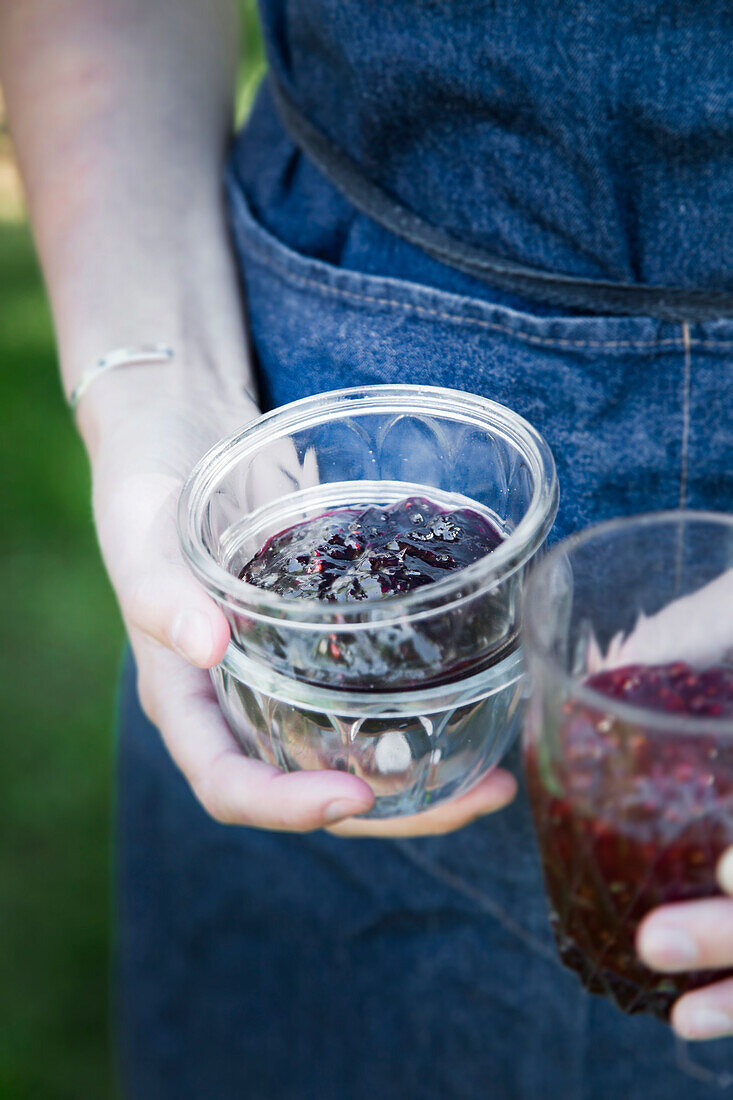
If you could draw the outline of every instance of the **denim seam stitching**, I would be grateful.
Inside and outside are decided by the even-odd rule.
[[[682,428],[679,508],[684,509],[686,504],[688,475],[688,460],[690,425],[690,403],[691,371],[692,367],[689,324],[685,321],[682,325],[682,331],[684,351],[683,365],[682,406]]]
[[[307,286],[323,293],[365,302],[398,307],[406,311],[411,311],[462,325],[473,325],[515,337],[526,342],[543,346],[590,348],[621,348],[684,347],[684,339],[680,337],[643,341],[606,341],[576,340],[548,337],[539,337],[529,333],[479,318],[464,317],[460,315],[391,298],[364,294],[329,285],[314,279],[293,273],[255,246],[250,244],[250,253],[261,263],[289,281]],[[720,341],[712,338],[690,340],[690,345],[700,346],[733,347],[733,341]]]
[[[727,1090],[733,1083],[733,1074],[726,1071],[720,1073],[696,1062],[689,1052],[690,1044],[675,1036],[675,1060],[678,1068],[684,1073],[708,1086],[714,1086],[721,1090]]]
[[[466,326],[472,325],[495,331],[536,345],[593,348],[637,347],[642,348],[669,346],[682,347],[681,337],[649,341],[595,341],[542,337],[480,318],[464,317],[460,315],[387,297],[364,294],[329,285],[314,279],[291,272],[257,248],[253,248],[252,253],[263,264],[289,281],[313,288],[321,293],[344,297],[359,301],[396,307]]]
[[[408,842],[398,840],[395,845],[406,859],[425,873],[435,878],[444,885],[462,894],[495,920],[506,931],[522,942],[534,953],[561,968],[562,964],[554,950],[537,938],[509,915],[505,910],[483,892],[434,862],[415,852]]]

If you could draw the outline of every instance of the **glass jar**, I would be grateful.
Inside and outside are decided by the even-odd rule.
[[[709,513],[673,512],[622,519],[594,527],[557,545],[540,563],[527,586],[523,631],[530,686],[523,740],[525,768],[557,946],[563,961],[578,973],[587,989],[607,995],[626,1012],[649,1011],[666,1020],[678,995],[723,976],[709,972],[666,975],[646,969],[636,954],[635,936],[643,916],[658,905],[718,894],[715,865],[733,835],[733,517]]]
[[[545,442],[521,417],[496,403],[459,391],[413,386],[377,386],[324,393],[277,409],[216,445],[199,463],[182,491],[178,516],[181,545],[193,571],[227,616],[232,638],[224,663],[212,674],[223,710],[245,751],[286,768],[337,767],[365,776],[376,792],[373,816],[413,813],[463,791],[496,762],[516,724],[521,670],[518,649],[520,599],[526,566],[545,540],[557,510],[558,492],[553,459]],[[335,508],[392,503],[408,497],[427,497],[444,508],[467,507],[485,516],[503,535],[500,546],[471,565],[410,593],[346,604],[283,597],[239,578],[243,566],[273,534]]]

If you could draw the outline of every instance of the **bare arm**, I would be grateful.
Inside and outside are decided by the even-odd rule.
[[[221,191],[222,164],[230,130],[237,40],[235,14],[231,0],[6,0],[0,7],[0,67],[12,133],[28,196],[33,226],[53,307],[65,389],[68,394],[82,371],[107,349],[133,342],[162,339],[174,345],[191,370],[217,372],[217,362],[238,362],[238,383],[251,386],[236,281],[227,237]],[[88,445],[93,445],[102,426],[118,412],[123,391],[133,397],[141,376],[137,371],[97,383],[82,407],[80,426]],[[211,381],[232,385],[230,371]]]
[[[226,822],[292,830],[316,829],[362,812],[374,801],[369,787],[360,778],[338,772],[283,773],[243,756],[221,716],[206,669],[221,660],[229,638],[227,621],[185,568],[176,540],[175,507],[182,481],[207,446],[257,414],[236,274],[227,234],[222,189],[222,168],[231,125],[237,27],[231,0],[0,0],[0,74],[56,325],[64,386],[68,395],[85,370],[104,353],[116,347],[162,341],[176,349],[172,363],[120,368],[98,378],[82,398],[77,419],[91,459],[96,527],[103,553],[136,658],[141,702],[201,802],[214,817]],[[515,790],[512,778],[498,771],[459,801],[396,824],[347,821],[341,828],[350,832],[446,832],[508,802]]]

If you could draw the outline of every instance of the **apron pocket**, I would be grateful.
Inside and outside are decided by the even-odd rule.
[[[251,334],[259,372],[263,406],[269,408],[317,392],[341,387],[394,382],[440,385],[478,393],[507,405],[525,416],[548,439],[557,463],[562,502],[553,538],[611,516],[679,506],[721,507],[721,491],[733,491],[723,480],[731,469],[731,432],[710,429],[713,410],[733,407],[733,371],[708,366],[733,347],[733,324],[725,321],[692,328],[648,318],[532,314],[487,300],[453,293],[409,281],[348,270],[295,252],[255,221],[240,185],[230,177],[229,190],[233,236],[241,262]]]

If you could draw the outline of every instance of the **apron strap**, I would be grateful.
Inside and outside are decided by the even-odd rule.
[[[436,260],[486,282],[492,286],[549,305],[602,315],[643,315],[673,322],[710,320],[733,316],[733,292],[621,283],[579,278],[548,272],[507,261],[482,248],[467,244],[418,216],[369,179],[358,164],[338,147],[303,114],[280,79],[271,70],[268,77],[276,107],[286,131],[303,152],[355,207],[395,235],[420,248]]]

